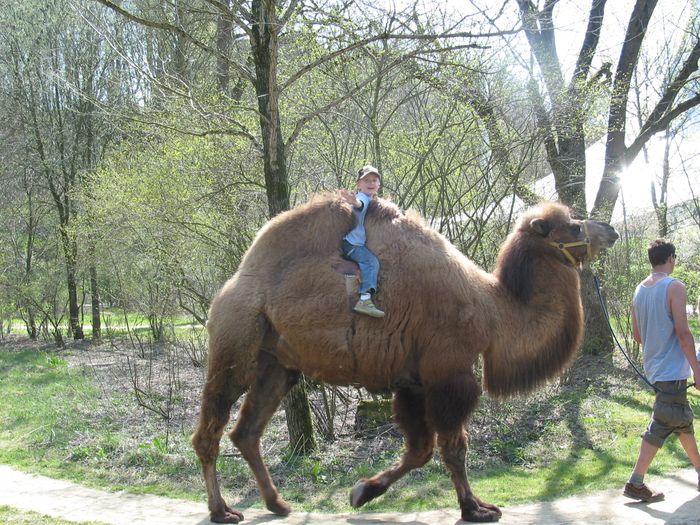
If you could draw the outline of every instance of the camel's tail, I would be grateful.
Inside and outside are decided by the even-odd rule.
[[[209,372],[210,376],[222,373],[233,376],[237,385],[248,387],[254,379],[256,357],[270,328],[269,323],[262,310],[260,295],[255,288],[250,288],[238,272],[234,277],[227,282],[211,303],[207,328],[209,335],[208,348]]]

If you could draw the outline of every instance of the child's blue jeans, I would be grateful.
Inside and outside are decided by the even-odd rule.
[[[378,275],[380,266],[379,261],[375,255],[365,246],[356,246],[351,244],[347,241],[343,240],[342,250],[345,257],[355,262],[359,265],[361,273],[360,293],[373,293],[377,291],[378,285]]]

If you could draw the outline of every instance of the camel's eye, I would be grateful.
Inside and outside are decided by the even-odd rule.
[[[574,224],[570,226],[570,231],[572,235],[576,236],[580,234],[581,232],[581,226],[577,224]]]

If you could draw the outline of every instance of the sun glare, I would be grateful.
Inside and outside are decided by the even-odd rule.
[[[624,199],[625,206],[628,212],[636,210],[647,209],[651,207],[652,200],[651,195],[651,179],[650,174],[653,170],[642,161],[634,163],[623,171],[619,178],[620,182],[621,198]]]

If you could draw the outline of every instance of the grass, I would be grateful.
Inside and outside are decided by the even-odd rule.
[[[110,399],[108,406],[99,401],[103,392],[81,368],[70,367],[61,355],[33,351],[0,352],[0,462],[28,471],[96,487],[205,501],[205,494],[197,461],[187,439],[192,427],[171,428],[167,434],[146,412],[139,412],[138,434],[120,424],[116,414],[133,412],[133,402],[127,393]],[[606,377],[583,380],[576,388],[562,389],[552,386],[531,399],[498,404],[485,398],[472,423],[472,446],[468,453],[470,481],[475,492],[486,501],[507,505],[560,498],[570,495],[621,487],[632,469],[653,400],[653,394],[632,378]],[[325,443],[320,454],[302,459],[273,448],[279,436],[267,437],[267,462],[282,494],[298,510],[325,512],[348,512],[347,493],[357,479],[369,476],[392,464],[400,453],[401,439],[390,431],[367,439],[354,438],[340,446]],[[437,456],[423,468],[409,474],[385,495],[362,508],[368,511],[408,511],[455,507],[454,489]],[[248,468],[225,439],[218,465],[227,498],[231,504],[243,507],[261,505]],[[661,475],[689,465],[686,457],[676,438],[672,438],[656,457],[649,474]],[[693,393],[689,398],[695,414],[700,416],[700,398]]]
[[[34,525],[38,523],[50,523],[53,525],[102,525],[102,522],[93,521],[83,522],[68,521],[34,512],[26,511],[6,506],[0,506],[0,523],[7,525]]]
[[[653,395],[640,387],[639,391],[622,393],[608,399],[595,396],[558,400],[579,405],[576,419],[566,419],[547,425],[545,431],[535,439],[528,440],[520,428],[514,432],[519,436],[509,443],[496,443],[511,456],[516,464],[507,464],[469,472],[472,489],[484,500],[507,506],[535,501],[545,501],[573,495],[621,487],[629,476],[639,450],[640,436],[648,421]],[[391,491],[380,501],[370,503],[366,509],[377,510],[393,507],[408,510],[453,506],[453,498],[450,483],[445,479],[440,465],[434,462],[427,466],[428,474],[418,472],[412,475],[414,482],[409,482],[403,491]],[[677,439],[671,438],[657,456],[650,470],[651,475],[662,475],[690,465]],[[693,394],[691,404],[696,415],[700,414],[700,399]],[[470,450],[471,463],[478,463],[478,451]]]
[[[507,468],[485,473],[482,479],[477,475],[474,483],[480,487],[482,497],[495,499],[505,504],[523,503],[532,499],[549,500],[572,494],[586,493],[603,489],[620,487],[630,474],[639,449],[641,432],[645,427],[649,417],[649,408],[653,402],[653,397],[649,392],[643,391],[619,395],[609,399],[604,399],[593,396],[582,401],[576,420],[564,420],[547,429],[543,438],[524,450],[525,457],[531,458],[532,463],[529,467]],[[688,460],[676,439],[671,439],[658,455],[650,471],[652,475],[665,473],[688,466]],[[696,414],[700,408],[699,400],[695,397],[692,401]]]
[[[5,400],[0,411],[0,461],[25,469],[39,462],[44,467],[57,463],[56,451],[69,448],[72,436],[86,431],[88,425],[79,416],[83,409],[92,405],[97,392],[85,379],[68,373],[64,359],[55,356],[30,352],[1,353],[0,366],[0,395]]]
[[[192,479],[199,474],[194,455],[187,443],[187,431],[169,437],[174,441],[166,447],[162,444],[163,438],[153,434],[148,441],[135,442],[116,425],[114,419],[97,401],[102,392],[80,371],[68,367],[64,359],[52,354],[25,351],[0,353],[0,396],[4,401],[0,407],[0,462],[31,472],[74,481],[85,485],[110,489],[199,499],[203,493],[183,487],[179,477],[171,484],[170,474],[187,472]],[[115,401],[114,411],[122,410],[118,403],[128,403],[127,398]],[[143,428],[148,432],[148,424],[144,421]],[[172,453],[180,450],[181,457]],[[140,481],[134,484],[134,476]]]
[[[121,337],[127,335],[129,330],[138,336],[149,337],[151,332],[147,317],[141,313],[127,312],[125,316],[124,311],[117,308],[104,308],[101,313],[103,335],[108,335],[112,337]],[[171,329],[181,335],[191,326],[202,326],[190,316],[181,314],[179,315],[165,316],[163,322],[165,331]],[[11,333],[18,333],[25,334],[25,325],[23,320],[19,318],[3,319],[5,330],[9,328]],[[92,328],[89,310],[85,315],[83,327],[84,336],[89,339],[92,335]],[[66,338],[70,337],[69,320],[65,318],[60,324],[61,330]]]

